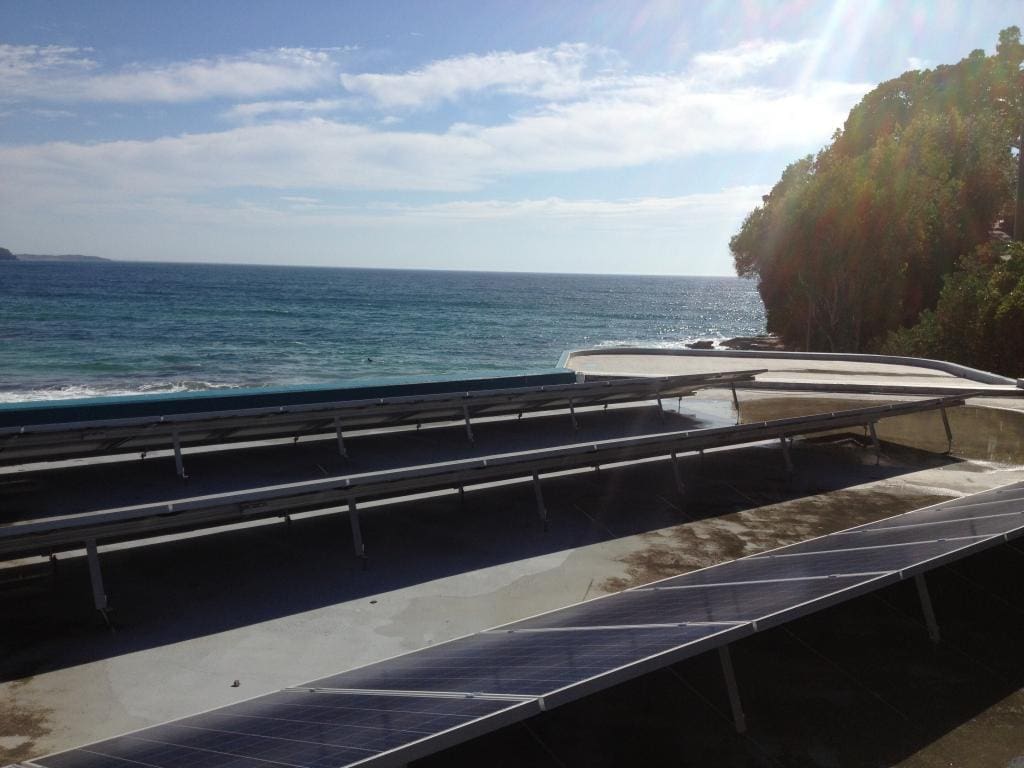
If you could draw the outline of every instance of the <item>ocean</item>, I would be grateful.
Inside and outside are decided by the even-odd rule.
[[[598,346],[633,345],[677,347],[695,339],[722,339],[765,332],[764,308],[752,281],[729,277],[658,277],[382,270],[125,262],[90,263],[0,263],[0,402],[249,386],[293,385],[395,376],[491,373],[554,368],[562,350]]]

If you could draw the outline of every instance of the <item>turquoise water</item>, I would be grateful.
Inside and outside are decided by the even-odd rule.
[[[0,401],[204,389],[229,386],[289,385],[386,376],[492,372],[553,367],[564,349],[612,345],[680,346],[688,340],[757,334],[764,331],[764,310],[754,283],[736,278],[650,277],[371,270],[118,262],[114,263],[0,263]]]

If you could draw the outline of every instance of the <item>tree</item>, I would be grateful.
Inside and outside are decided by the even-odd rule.
[[[917,325],[890,333],[881,348],[884,353],[955,360],[966,365],[1015,377],[1024,377],[1024,274],[1024,243],[1015,242],[1007,246],[987,244],[962,260],[959,269],[947,276],[936,308],[923,312]]]
[[[945,276],[955,268],[958,258],[986,242],[993,222],[1011,198],[1014,165],[1010,149],[1018,135],[1020,111],[1019,66],[1023,49],[1018,28],[1003,30],[995,57],[976,51],[956,65],[906,73],[873,89],[851,112],[843,127],[817,156],[804,158],[790,165],[762,204],[749,214],[730,245],[738,275],[757,277],[770,329],[791,346],[808,349],[858,351],[876,347],[889,331],[914,323],[923,310],[936,306]]]

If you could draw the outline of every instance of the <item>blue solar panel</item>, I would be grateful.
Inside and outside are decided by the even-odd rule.
[[[806,553],[798,557],[787,557],[787,549],[778,550],[754,557],[750,557],[678,576],[656,583],[657,588],[680,586],[729,583],[738,584],[761,581],[825,578],[838,575],[862,574],[868,576],[902,570],[910,562],[923,562],[961,548],[966,542],[931,542],[865,549],[842,550]]]
[[[769,624],[802,615],[896,580],[905,571],[928,567],[1024,531],[1024,483],[935,506],[552,612],[275,694],[34,761],[44,768],[199,768],[255,766],[324,767],[411,759],[520,719],[584,693],[730,641]]]
[[[517,631],[515,627],[484,632],[408,655],[323,679],[309,685],[316,687],[348,689],[438,691],[541,696],[551,691],[586,680],[647,657],[659,654],[721,632],[729,627],[715,625],[633,629],[569,630],[533,632]]]
[[[920,524],[915,524],[914,519],[908,519],[903,525],[877,528],[867,527],[837,533],[791,546],[776,554],[789,555],[800,553],[884,546],[932,541],[948,541],[997,536],[1013,531],[1024,526],[1024,512],[1017,513]]]
[[[225,766],[305,766],[316,768],[344,765],[378,755],[409,743],[523,706],[523,702],[465,698],[439,698],[319,693],[284,691],[110,740],[46,758],[46,765],[55,768],[122,768],[130,764],[167,768],[221,768]]]
[[[966,518],[1018,512],[1024,499],[1024,485],[1009,492],[996,495],[983,494],[979,496],[971,496],[876,522],[865,527],[878,528],[901,526],[909,522],[918,523],[939,522]]]
[[[973,494],[945,502],[935,506],[913,511],[905,514],[926,515],[937,507],[947,508],[960,507],[970,507],[1003,501],[1024,500],[1024,481],[1022,481],[986,491],[981,493]]]
[[[577,605],[510,625],[514,628],[577,627],[620,625],[638,625],[683,622],[749,622],[782,610],[790,606],[821,598],[863,582],[873,577],[858,576],[816,580],[782,581],[747,584],[733,584],[698,586],[687,589],[635,590]]]

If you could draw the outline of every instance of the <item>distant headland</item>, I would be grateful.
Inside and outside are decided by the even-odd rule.
[[[32,254],[14,254],[9,249],[0,247],[0,262],[7,261],[42,262],[108,262],[112,260],[101,257],[75,254],[48,255]]]

